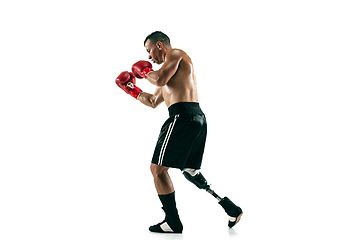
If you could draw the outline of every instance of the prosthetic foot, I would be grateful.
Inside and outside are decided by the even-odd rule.
[[[235,205],[231,200],[226,197],[225,197],[219,201],[219,203],[223,208],[225,211],[229,216],[229,220],[228,224],[229,228],[231,228],[236,225],[239,221],[243,213],[241,208]]]
[[[204,189],[219,201],[219,203],[223,208],[228,215],[229,216],[229,220],[228,224],[229,228],[231,228],[236,225],[239,221],[243,213],[241,208],[235,205],[230,199],[226,197],[222,198],[213,191],[207,183],[207,182],[203,175],[199,172],[194,169],[186,169],[188,168],[184,169],[183,174],[185,177],[187,179],[195,185],[200,189]]]

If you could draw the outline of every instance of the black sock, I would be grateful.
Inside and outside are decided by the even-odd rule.
[[[176,206],[175,197],[175,192],[172,192],[172,193],[164,195],[158,195],[163,205],[163,208],[165,212],[167,217],[178,217],[178,214]]]
[[[172,193],[164,195],[158,195],[161,202],[162,202],[164,211],[165,211],[166,216],[164,221],[152,226],[148,229],[152,232],[169,233],[182,233],[183,229],[183,226],[178,215],[178,212],[176,206],[175,198],[175,194],[173,191]]]

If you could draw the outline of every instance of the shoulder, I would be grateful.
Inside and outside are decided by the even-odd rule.
[[[183,50],[177,49],[171,49],[166,55],[166,59],[169,60],[176,60],[180,61],[183,58],[187,56],[187,55]]]

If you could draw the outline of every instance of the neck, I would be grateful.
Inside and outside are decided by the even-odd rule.
[[[164,49],[165,56],[171,49],[172,51],[172,49],[171,45],[168,45],[164,46],[163,50]]]

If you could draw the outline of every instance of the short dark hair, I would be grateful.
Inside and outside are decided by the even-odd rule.
[[[147,40],[150,40],[152,44],[156,44],[159,40],[161,42],[165,45],[170,45],[170,40],[168,36],[164,33],[160,31],[155,31],[147,36],[144,42],[144,46]]]

